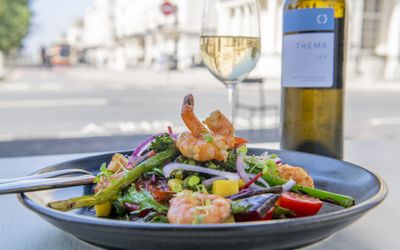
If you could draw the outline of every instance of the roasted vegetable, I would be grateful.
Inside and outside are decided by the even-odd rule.
[[[351,197],[322,190],[317,189],[315,188],[311,188],[299,185],[295,185],[291,190],[291,191],[299,193],[308,195],[312,197],[317,198],[323,201],[334,204],[339,205],[345,208],[352,207],[355,203],[354,199]],[[267,173],[266,172],[263,176],[263,178],[272,186],[279,186],[285,184],[287,181],[280,178]]]
[[[240,192],[230,196],[229,199],[233,200],[237,200],[241,199],[246,198],[257,195],[269,193],[281,194],[283,189],[281,186],[274,186],[276,187],[273,187],[262,189],[255,190],[251,189],[247,189],[240,191]]]
[[[301,217],[315,215],[315,213],[316,215],[323,205],[323,202],[316,198],[311,197],[307,195],[294,193],[290,192],[287,192],[282,194],[277,203],[279,206],[293,211],[296,215],[297,217]]]
[[[94,195],[90,195],[73,198],[67,200],[52,202],[49,203],[48,206],[55,209],[63,211],[67,211],[83,207],[90,207],[95,205],[100,204],[113,200],[116,195],[122,190],[129,185],[135,181],[146,172],[148,172],[167,163],[169,161],[173,159],[177,156],[178,152],[176,148],[172,148],[157,154],[153,157],[141,163],[137,166],[131,170],[126,172],[122,177],[112,182],[110,186]]]
[[[256,215],[261,218],[266,217],[267,213],[274,205],[280,196],[279,194],[263,194],[254,196],[234,201],[232,201],[231,208],[234,215],[238,214],[248,216],[252,216]]]
[[[122,171],[126,168],[129,163],[129,160],[121,154],[117,153],[113,155],[112,159],[109,164],[108,163],[107,169],[113,172],[113,173],[117,173]]]
[[[96,216],[99,217],[106,217],[110,216],[112,208],[112,203],[110,202],[105,202],[105,203],[97,205],[95,207]]]
[[[235,223],[235,219],[233,215],[231,215],[223,222],[226,223]]]
[[[296,213],[293,211],[286,208],[285,208],[275,205],[273,212],[273,218],[276,219],[283,219],[296,217]]]
[[[167,212],[168,208],[157,201],[148,190],[141,190],[139,192],[133,184],[129,189],[122,194],[121,193],[113,203],[116,209],[118,214],[125,214],[127,209],[130,212],[139,213],[145,210],[160,212]],[[126,204],[131,204],[131,206],[126,206]]]
[[[212,193],[224,197],[230,196],[235,194],[238,193],[239,189],[239,185],[238,181],[232,180],[217,180],[213,182],[212,191]]]

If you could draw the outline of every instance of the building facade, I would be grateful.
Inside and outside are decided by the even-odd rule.
[[[83,18],[67,31],[67,40],[82,53],[89,64],[96,67],[105,67],[120,70],[141,67],[152,67],[158,69],[184,69],[198,65],[200,61],[199,44],[199,39],[201,28],[202,0],[170,0],[177,8],[176,13],[164,15],[160,9],[165,0],[95,0],[92,8],[87,11]],[[376,78],[393,79],[400,79],[400,0],[349,0],[348,5],[348,19],[349,25],[348,48],[348,74],[372,75]],[[282,15],[284,0],[259,0],[262,48],[262,55],[254,74],[270,77],[280,77]],[[229,12],[228,18],[234,18],[243,17],[243,8],[247,0],[226,0]]]

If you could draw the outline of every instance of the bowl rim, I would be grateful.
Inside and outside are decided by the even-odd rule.
[[[349,218],[366,212],[380,204],[386,197],[388,193],[388,186],[384,179],[372,171],[349,162],[328,157],[301,152],[288,150],[273,149],[269,149],[258,147],[250,147],[249,150],[264,150],[270,152],[285,152],[299,154],[308,157],[313,157],[324,158],[330,160],[338,161],[346,165],[357,168],[368,173],[378,180],[379,187],[379,191],[374,195],[368,199],[349,208],[317,215],[306,217],[285,219],[264,221],[243,222],[233,223],[209,224],[175,224],[155,223],[133,222],[87,216],[55,210],[37,203],[32,200],[24,193],[18,194],[17,197],[22,204],[31,210],[41,215],[63,221],[91,225],[97,225],[117,228],[134,229],[161,230],[166,230],[170,229],[177,230],[193,231],[202,230],[213,230],[217,229],[221,230],[238,229],[253,227],[270,227],[275,228],[278,226],[290,225],[291,226],[308,226],[312,227],[318,224],[329,221]],[[130,152],[133,150],[122,150],[116,151],[104,152],[89,156],[61,162],[41,169],[32,174],[40,172],[44,170],[61,164],[104,156],[113,153]]]

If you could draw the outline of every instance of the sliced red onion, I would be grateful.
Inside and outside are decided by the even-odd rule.
[[[164,176],[168,178],[174,170],[183,170],[197,172],[223,177],[230,180],[239,180],[239,176],[236,174],[228,172],[217,170],[207,168],[203,167],[190,165],[186,164],[176,163],[170,163],[163,167]]]
[[[139,156],[140,156],[141,153],[149,147],[152,141],[154,141],[155,137],[164,135],[166,133],[162,132],[164,133],[159,133],[151,136],[146,139],[139,144],[135,149],[130,157],[134,159],[134,157]],[[177,139],[179,134],[170,134],[168,133],[175,142]]]
[[[269,188],[270,186],[267,181],[265,181],[262,177],[260,178],[256,181],[261,183],[266,187],[264,188]],[[257,175],[252,174],[248,174],[248,176],[251,178],[253,178]]]
[[[150,146],[151,142],[155,141],[155,137],[165,135],[163,134],[167,134],[163,132],[162,133],[158,133],[153,135],[149,137],[143,141],[136,147],[131,156],[133,158],[137,156],[141,156],[139,155]],[[175,141],[176,141],[179,135],[179,134],[168,133],[169,136]]]
[[[236,165],[236,169],[241,179],[246,183],[250,181],[250,179],[247,174],[244,167],[244,156],[243,154],[239,154],[237,158]]]
[[[208,187],[212,186],[213,182],[219,180],[226,180],[226,178],[222,177],[214,177],[203,181],[202,184],[203,184],[207,187]]]
[[[282,185],[283,191],[283,192],[287,192],[291,190],[296,184],[296,182],[294,180],[290,179],[290,180],[286,182],[286,183]]]
[[[136,147],[131,156],[132,158],[137,156],[140,155],[141,151],[142,153],[143,151],[150,142],[154,140],[156,136],[159,136],[165,134],[164,131],[163,133],[159,133],[151,136],[146,139],[143,141]]]
[[[244,156],[243,154],[239,154],[237,158],[236,165],[236,169],[241,179],[246,183],[248,183],[250,180],[249,174],[246,173],[244,166]],[[251,184],[253,185],[250,185],[250,189],[251,188],[255,190],[262,189],[264,188],[260,186],[255,184]]]

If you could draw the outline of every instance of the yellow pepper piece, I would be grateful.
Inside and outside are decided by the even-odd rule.
[[[246,183],[244,180],[240,179],[238,183],[239,187],[239,189],[245,185]]]
[[[168,186],[172,191],[177,193],[182,191],[182,185],[183,181],[181,179],[175,178],[174,179],[170,179],[168,182]]]
[[[238,181],[228,180],[217,180],[213,182],[212,193],[224,197],[229,196],[235,194],[239,192],[239,183]]]
[[[105,202],[105,203],[98,205],[95,206],[96,216],[99,217],[108,217],[111,213],[112,207],[112,203],[110,202]]]
[[[226,223],[235,223],[235,219],[233,215],[232,214],[223,222]]]

